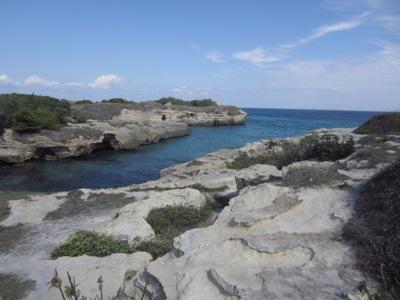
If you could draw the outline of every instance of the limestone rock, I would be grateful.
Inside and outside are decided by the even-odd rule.
[[[148,192],[148,198],[134,202],[125,206],[117,213],[116,217],[102,224],[98,224],[94,230],[101,233],[105,233],[121,239],[125,239],[129,241],[133,241],[137,237],[143,240],[151,239],[155,237],[154,231],[145,219],[152,209],[156,208],[160,208],[168,206],[192,206],[199,207],[205,204],[206,200],[203,194],[194,189],[187,188],[185,189],[170,190],[161,192]]]
[[[79,124],[71,124],[58,130],[45,130],[35,133],[18,133],[8,129],[0,137],[0,161],[11,163],[19,163],[35,158],[39,158],[47,160],[54,160],[88,154],[98,148],[110,148],[114,150],[135,149],[140,145],[154,143],[161,140],[185,135],[189,133],[188,125],[193,126],[233,125],[245,123],[247,116],[245,112],[237,108],[221,106],[211,107],[189,107],[185,106],[177,107],[167,107],[158,103],[136,104],[124,104],[126,105],[97,103],[88,105],[73,105],[74,110],[82,111],[91,117],[87,123]]]
[[[345,263],[349,248],[340,243],[332,241],[329,235],[336,232],[341,224],[350,217],[351,211],[347,203],[351,196],[343,191],[326,189],[318,190],[309,189],[296,193],[288,189],[266,183],[258,186],[247,188],[231,201],[212,226],[188,231],[175,240],[175,247],[184,254],[178,258],[163,257],[149,264],[146,271],[159,281],[168,299],[236,299],[240,297],[246,299],[292,299],[298,297],[300,290],[304,299],[310,299],[319,294],[318,299],[336,299],[342,290],[355,291],[361,275],[351,266]],[[252,216],[254,221],[246,224],[231,221],[246,216]],[[284,211],[276,202],[295,200]],[[276,211],[276,216],[271,218],[259,212],[269,208],[269,212]],[[345,278],[338,273],[344,266],[350,275]],[[289,287],[286,295],[284,286],[290,273]]]
[[[42,221],[48,213],[57,209],[66,199],[62,196],[66,196],[66,193],[58,193],[45,196],[35,196],[28,199],[13,200],[8,202],[8,206],[10,207],[10,214],[7,219],[0,223],[1,226],[13,226],[19,224],[38,224],[42,222]]]

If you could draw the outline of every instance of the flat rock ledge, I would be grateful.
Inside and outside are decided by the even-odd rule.
[[[283,151],[283,143],[298,143],[300,137],[281,140],[262,140],[237,149],[221,150],[186,163],[173,166],[162,171],[160,179],[122,188],[95,190],[83,189],[75,196],[85,203],[108,196],[111,202],[117,197],[131,199],[130,203],[107,210],[91,210],[91,216],[77,212],[75,216],[53,220],[45,217],[50,213],[59,209],[74,197],[70,192],[31,197],[9,201],[10,213],[0,226],[12,228],[21,224],[28,231],[22,245],[0,254],[0,272],[12,272],[25,275],[37,281],[36,290],[31,292],[29,299],[54,299],[46,284],[55,268],[74,273],[83,294],[94,297],[97,277],[101,274],[107,284],[106,299],[126,299],[120,295],[127,295],[134,299],[366,299],[358,289],[359,283],[367,279],[356,269],[351,247],[338,238],[344,224],[350,219],[359,189],[368,179],[400,157],[400,136],[389,136],[385,143],[365,143],[365,136],[353,134],[351,129],[322,129],[313,133],[336,135],[340,141],[355,141],[355,151],[346,158],[333,162],[304,161],[292,163],[280,170],[271,165],[257,164],[241,169],[230,169],[225,165],[244,153],[251,157]],[[189,230],[174,239],[174,251],[153,261],[148,253],[116,254],[102,258],[86,257],[49,259],[49,252],[70,234],[79,230],[93,230],[131,241],[137,237],[148,240],[154,237],[154,231],[145,219],[151,209],[168,206],[202,206],[207,200],[212,200],[223,206],[212,225]]]

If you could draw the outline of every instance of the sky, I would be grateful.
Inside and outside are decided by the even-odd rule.
[[[139,101],[171,96],[187,99],[212,98],[223,104],[230,104],[245,107],[356,110],[400,110],[400,0],[196,0],[107,0],[59,0],[0,0],[0,93],[18,92],[39,94],[75,100],[80,99],[96,100],[118,97]]]

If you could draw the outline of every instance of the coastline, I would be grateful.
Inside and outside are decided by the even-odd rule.
[[[246,275],[241,268],[248,268],[245,262],[258,261],[266,268],[275,268],[284,264],[290,273],[268,273],[277,287],[281,279],[295,273],[300,279],[306,271],[315,270],[314,283],[320,290],[324,282],[319,279],[322,273],[338,286],[334,289],[343,289],[356,294],[356,283],[363,278],[350,261],[346,261],[346,269],[354,278],[350,280],[329,277],[344,266],[342,259],[349,256],[349,247],[339,242],[332,242],[329,237],[338,231],[351,214],[351,204],[359,186],[397,157],[399,153],[398,137],[394,137],[380,146],[393,153],[369,163],[358,159],[356,153],[371,146],[357,143],[363,136],[352,134],[350,129],[314,130],[317,135],[334,135],[344,142],[350,137],[356,141],[356,152],[337,162],[300,161],[292,163],[280,170],[273,165],[257,164],[240,169],[230,169],[225,167],[242,153],[255,157],[281,151],[286,142],[297,144],[303,137],[274,140],[263,140],[248,144],[238,149],[227,149],[217,151],[191,161],[162,170],[160,179],[123,188],[91,190],[81,189],[79,195],[64,192],[9,202],[11,209],[10,215],[2,221],[1,226],[21,230],[16,239],[21,245],[8,245],[14,252],[7,254],[7,250],[1,254],[2,270],[20,273],[28,263],[33,268],[25,272],[37,282],[37,289],[30,297],[55,298],[42,284],[48,281],[54,268],[66,271],[71,265],[83,264],[86,272],[77,270],[74,275],[84,287],[85,294],[90,294],[95,285],[93,270],[93,265],[101,265],[96,272],[100,272],[104,279],[111,276],[111,271],[119,273],[119,279],[107,282],[107,289],[111,297],[122,283],[127,292],[143,287],[143,279],[151,275],[154,280],[148,283],[148,291],[161,291],[170,298],[187,297],[201,286],[207,286],[213,299],[224,298],[222,294],[231,293],[233,297],[253,295],[265,292],[253,273]],[[220,204],[222,210],[210,226],[191,230],[175,238],[173,252],[151,262],[147,254],[140,252],[129,254],[114,254],[105,258],[67,257],[49,261],[49,251],[77,230],[93,230],[131,241],[136,237],[147,239],[155,235],[141,215],[135,215],[141,205],[146,205],[145,212],[155,207],[189,205],[202,205],[205,196]],[[326,180],[306,186],[293,181],[293,177],[303,177],[306,170],[314,180],[322,177]],[[168,273],[186,273],[186,289],[181,291]],[[137,275],[124,284],[123,275],[130,268],[136,269]],[[72,208],[64,205],[75,199],[81,199],[78,206]],[[227,268],[231,260],[238,261],[236,270]],[[211,258],[222,250],[220,262]],[[319,264],[326,259],[331,259],[330,267]],[[318,226],[308,223],[309,218],[316,218]],[[50,220],[47,216],[57,210],[58,214]],[[296,280],[292,283],[294,291],[301,281]],[[100,201],[105,206],[96,208],[95,201]],[[194,260],[190,267],[184,263],[189,259]],[[331,249],[329,255],[324,253],[327,246]],[[28,250],[24,245],[37,244]],[[46,242],[40,237],[44,234],[48,237]],[[254,272],[262,272],[255,265]],[[274,261],[282,255],[287,258]],[[176,256],[175,252],[185,254]],[[316,292],[310,288],[309,293]]]
[[[246,122],[247,114],[239,108],[226,106],[194,107],[179,105],[163,105],[155,103],[125,104],[111,103],[95,103],[91,104],[75,104],[73,108],[77,114],[83,114],[89,118],[85,123],[69,124],[57,130],[42,130],[38,132],[26,132],[20,133],[10,129],[5,129],[0,136],[0,161],[8,164],[21,163],[34,159],[38,160],[51,161],[80,156],[89,154],[98,149],[127,150],[137,149],[141,145],[153,144],[162,140],[184,136],[189,134],[189,126],[204,126],[241,125]]]

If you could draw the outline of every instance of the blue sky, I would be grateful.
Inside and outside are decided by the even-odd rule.
[[[115,1],[87,0],[83,1],[1,0],[0,5],[0,92],[19,92],[43,94],[70,99],[122,97],[134,100],[148,100],[170,95],[186,99],[211,97],[222,103],[250,107],[373,110],[400,110],[400,0],[310,0],[304,1],[282,0],[271,1],[239,0],[177,0]]]

